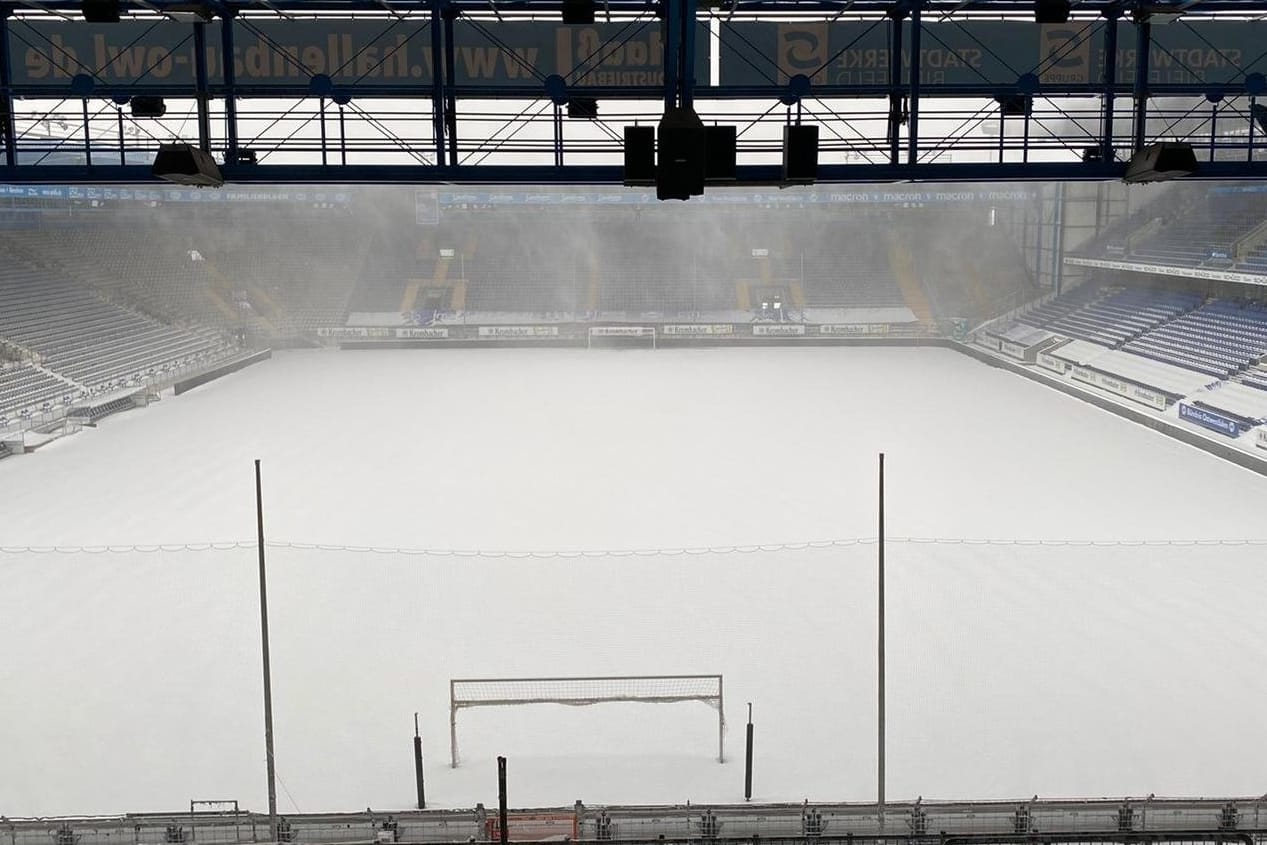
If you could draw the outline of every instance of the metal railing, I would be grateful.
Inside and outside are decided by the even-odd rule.
[[[916,801],[884,804],[820,804],[588,806],[578,802],[573,807],[510,812],[507,827],[512,841],[537,840],[543,817],[573,822],[579,843],[617,841],[631,845],[694,842],[747,842],[756,845],[889,845],[1028,845],[1032,843],[1216,843],[1259,845],[1267,841],[1267,798],[1171,799],[1040,800],[961,802]],[[228,812],[19,819],[0,817],[0,845],[118,845],[184,845],[189,842],[228,845],[269,842],[267,815],[248,812]],[[479,804],[474,809],[337,814],[297,814],[284,817],[278,841],[300,843],[460,843],[487,841],[489,812]]]

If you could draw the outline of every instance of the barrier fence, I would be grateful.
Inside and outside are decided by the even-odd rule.
[[[848,843],[862,845],[929,843],[1219,842],[1258,845],[1267,840],[1267,803],[1262,799],[1144,799],[986,801],[982,802],[898,802],[885,805],[828,803],[723,805],[588,806],[578,801],[573,807],[510,812],[507,822],[512,841],[540,840],[542,832],[562,832],[562,838],[588,842],[652,843],[694,841],[739,841],[773,843]],[[186,813],[0,820],[0,843],[7,845],[175,845],[198,842],[225,845],[268,842],[268,815],[250,812]],[[496,810],[479,805],[472,809],[287,815],[279,829],[279,841],[302,843],[425,843],[494,841]]]

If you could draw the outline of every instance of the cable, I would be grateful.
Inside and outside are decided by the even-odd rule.
[[[264,544],[269,549],[406,556],[457,557],[491,559],[565,559],[726,555],[802,551],[878,544],[876,536],[796,542],[616,549],[534,550],[445,549],[317,543],[271,540]],[[885,543],[915,545],[1086,547],[1112,548],[1127,547],[1246,547],[1267,545],[1267,539],[1252,538],[1240,539],[1184,538],[1143,539],[1009,538],[893,537],[887,537]],[[58,546],[0,546],[0,555],[174,553],[256,549],[256,541],[220,541],[195,543],[109,544]]]

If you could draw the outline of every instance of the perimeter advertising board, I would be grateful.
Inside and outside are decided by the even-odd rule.
[[[661,331],[667,335],[700,336],[719,336],[730,335],[734,333],[734,326],[730,324],[669,324],[661,327]]]
[[[1233,419],[1210,409],[1183,402],[1179,406],[1179,416],[1182,420],[1193,423],[1225,435],[1229,437],[1239,437],[1242,432],[1240,425]]]
[[[557,326],[479,326],[478,331],[479,338],[500,339],[556,337],[560,334]]]
[[[1057,373],[1063,374],[1067,372],[1071,366],[1068,362],[1047,353],[1039,353],[1037,359],[1037,363],[1041,366]]]

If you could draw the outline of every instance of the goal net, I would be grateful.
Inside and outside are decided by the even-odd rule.
[[[718,762],[724,762],[724,726],[723,679],[721,675],[660,675],[652,676],[451,679],[450,687],[451,766],[456,768],[459,763],[457,728],[457,714],[463,708],[550,704],[581,706],[619,702],[637,702],[661,704],[700,701],[716,709],[718,717]]]
[[[588,329],[587,348],[637,348],[654,349],[658,346],[656,328],[652,326],[593,326]]]

